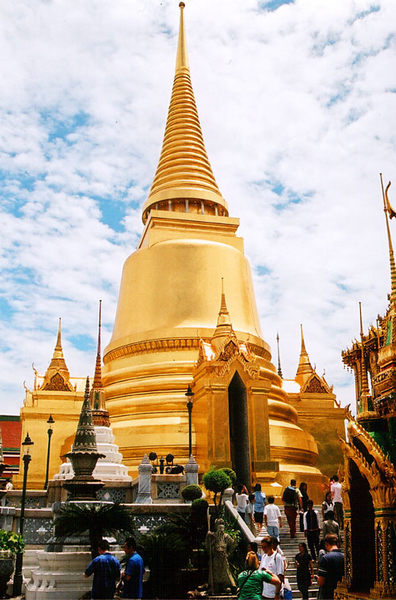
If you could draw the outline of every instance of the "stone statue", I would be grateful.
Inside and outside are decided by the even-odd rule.
[[[209,587],[212,593],[217,594],[224,593],[228,588],[235,589],[236,585],[231,573],[229,565],[228,557],[234,549],[237,543],[232,537],[225,532],[223,519],[216,519],[215,524],[215,532],[208,530],[206,538],[206,544],[209,554]]]

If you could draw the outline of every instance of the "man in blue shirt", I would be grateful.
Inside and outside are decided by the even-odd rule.
[[[324,539],[325,543],[326,554],[322,556],[319,563],[317,580],[319,587],[318,599],[329,600],[333,600],[334,596],[334,592],[338,583],[342,579],[344,572],[344,556],[338,547],[338,536],[335,534],[327,534]]]
[[[98,556],[91,561],[86,570],[84,576],[89,577],[93,572],[93,583],[91,593],[91,598],[95,600],[109,599],[113,599],[117,582],[120,578],[121,567],[119,561],[109,552],[110,548],[109,543],[105,540],[101,540],[98,545]]]
[[[123,589],[123,598],[134,599],[141,599],[143,590],[142,587],[144,570],[143,559],[136,551],[136,543],[134,538],[128,537],[125,541],[123,548],[128,559],[126,565],[123,575],[124,586]]]

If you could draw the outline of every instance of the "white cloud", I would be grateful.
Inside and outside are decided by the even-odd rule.
[[[202,0],[186,4],[185,16],[192,78],[207,149],[217,181],[233,216],[239,216],[247,254],[251,262],[264,337],[275,350],[275,332],[280,331],[283,373],[293,377],[299,354],[299,323],[303,322],[307,348],[320,373],[323,369],[344,403],[353,401],[353,383],[342,369],[340,353],[358,333],[357,301],[362,300],[366,325],[385,309],[390,282],[378,173],[393,178],[395,145],[396,79],[392,1],[380,0],[376,11],[369,0],[324,1],[298,0],[269,13],[255,0]],[[151,183],[159,156],[173,76],[178,24],[177,2],[122,0],[115,3],[98,0],[56,0],[35,2],[4,0],[0,6],[0,123],[0,147],[2,234],[0,238],[1,296],[11,307],[0,315],[1,412],[18,412],[22,397],[22,380],[31,381],[31,361],[42,372],[48,365],[55,340],[58,315],[63,317],[65,355],[71,373],[81,376],[93,370],[94,352],[78,350],[72,336],[90,336],[94,347],[98,298],[104,299],[105,330],[110,336],[123,261],[134,248],[142,229],[139,208]],[[258,265],[270,270],[259,276]]]

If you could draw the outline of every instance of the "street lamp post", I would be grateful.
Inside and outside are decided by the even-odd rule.
[[[55,422],[52,416],[53,415],[50,415],[48,420],[47,421],[47,425],[48,423],[49,427],[47,431],[48,437],[47,455],[46,470],[46,474],[45,478],[44,489],[46,490],[48,486],[49,469],[50,457],[50,453],[51,439],[53,432],[52,426]]]
[[[193,398],[194,394],[191,389],[190,385],[188,385],[187,391],[185,394],[188,400],[187,403],[188,414],[189,420],[189,457],[191,456],[192,452],[192,418]]]
[[[24,451],[23,458],[24,467],[23,476],[23,483],[21,501],[20,514],[19,531],[20,535],[23,535],[24,525],[24,519],[26,495],[27,479],[29,465],[31,458],[29,451],[29,447],[33,445],[33,443],[28,433],[27,434],[23,443],[22,441],[23,453]],[[16,561],[14,578],[13,589],[13,596],[18,596],[21,594],[22,586],[22,577],[23,553],[21,552],[16,555]]]

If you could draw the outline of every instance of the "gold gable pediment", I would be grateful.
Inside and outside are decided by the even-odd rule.
[[[330,391],[321,378],[315,373],[308,379],[308,380],[302,390],[301,389],[302,393],[323,393],[327,394],[331,392]]]
[[[60,373],[55,373],[49,380],[47,383],[45,383],[41,389],[45,391],[72,391],[71,388],[64,379]]]

